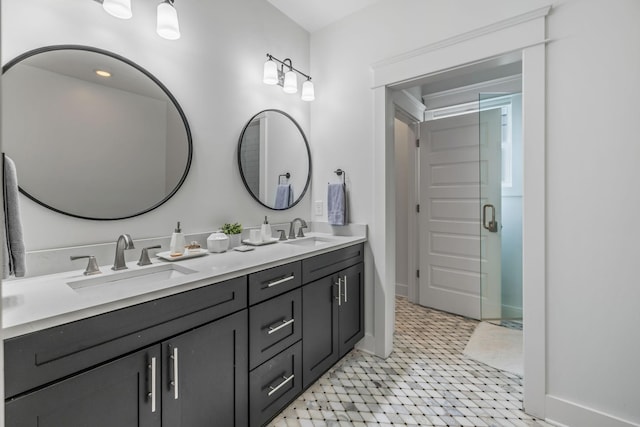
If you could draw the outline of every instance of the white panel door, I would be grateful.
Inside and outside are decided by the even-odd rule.
[[[485,250],[481,250],[480,220],[481,216],[480,201],[480,185],[500,185],[500,182],[489,182],[488,168],[486,164],[480,167],[479,140],[479,117],[478,112],[421,123],[420,166],[420,304],[429,307],[480,320],[481,255]],[[498,109],[498,117],[493,126],[482,124],[483,133],[497,126],[497,134],[500,138],[500,118]],[[483,122],[495,116],[482,113]],[[488,269],[483,266],[482,274],[496,269]],[[482,277],[482,282],[489,283],[490,278]],[[499,250],[497,256],[499,262]]]

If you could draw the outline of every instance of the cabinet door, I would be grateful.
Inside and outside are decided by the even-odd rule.
[[[248,364],[247,309],[235,314],[193,330],[166,341],[162,345],[162,353],[164,363],[162,385],[163,425],[172,427],[229,426],[246,426],[248,422]]]
[[[160,365],[160,346],[154,346],[96,368],[15,399],[6,402],[6,427],[114,427],[157,427],[161,426]]]
[[[305,285],[302,290],[303,308],[303,387],[307,388],[312,383],[338,360],[339,355],[338,326],[338,301],[337,276],[330,276]]]
[[[341,271],[339,275],[341,294],[341,301],[339,311],[339,329],[338,327],[340,359],[355,346],[354,345],[364,336],[364,312],[363,287],[364,283],[363,276],[363,264],[361,263]]]

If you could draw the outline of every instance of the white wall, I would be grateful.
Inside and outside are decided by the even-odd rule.
[[[548,45],[547,168],[547,243],[547,267],[548,394],[640,424],[640,366],[639,362],[640,289],[637,270],[640,227],[637,217],[640,206],[640,194],[635,187],[640,180],[638,135],[640,131],[636,103],[640,96],[640,50],[637,45],[640,38],[640,2],[633,0],[574,0],[559,2],[548,20],[549,35],[553,42]]]
[[[237,221],[247,225],[259,225],[266,214],[272,222],[284,222],[296,217],[310,218],[310,202],[308,197],[291,210],[279,212],[268,210],[253,200],[244,188],[237,168],[236,147],[241,130],[252,115],[267,108],[281,109],[291,114],[309,134],[309,105],[297,95],[285,95],[280,88],[262,84],[262,67],[268,52],[279,58],[291,57],[295,67],[309,71],[309,34],[264,0],[240,0],[223,3],[199,0],[176,3],[183,37],[177,41],[166,41],[155,34],[155,2],[133,1],[133,19],[120,20],[108,15],[95,1],[3,0],[1,6],[3,48],[2,64],[28,50],[53,44],[83,44],[111,51],[126,57],[154,74],[174,95],[184,110],[192,131],[194,148],[192,168],[183,186],[174,197],[158,209],[139,217],[118,221],[84,221],[61,215],[45,209],[25,198],[21,198],[26,247],[28,251],[114,241],[120,233],[129,232],[134,239],[169,235],[179,219],[185,233],[210,231],[225,222]],[[109,260],[98,260],[106,265]]]
[[[640,38],[640,2],[633,0],[556,0],[548,21],[547,94],[547,314],[547,415],[570,426],[598,425],[597,411],[609,422],[617,417],[631,423],[640,423],[637,386],[640,381],[638,326],[640,322],[640,292],[636,270],[640,224],[635,217],[640,207],[640,193],[634,188],[640,179],[637,109],[635,103],[640,94],[640,50],[637,42]],[[371,63],[546,5],[548,1],[529,0],[517,2],[498,0],[478,2],[463,1],[387,0],[311,35],[313,81],[324,83],[312,108],[312,138],[317,146],[327,149],[313,151],[315,163],[313,199],[323,199],[325,174],[338,162],[351,174],[352,219],[370,224],[370,235],[380,231],[373,210],[377,189],[371,185],[376,170],[371,169],[374,126],[373,92],[370,88]],[[375,311],[383,308],[384,301],[377,301],[372,313],[368,313],[368,332],[374,334]],[[369,276],[366,292],[378,294],[380,285]],[[382,266],[374,265],[370,275],[380,278],[377,272],[389,260],[379,260]]]

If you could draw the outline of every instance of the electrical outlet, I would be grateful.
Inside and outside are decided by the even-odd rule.
[[[315,215],[317,216],[321,216],[323,213],[323,202],[322,200],[319,200],[315,201]]]

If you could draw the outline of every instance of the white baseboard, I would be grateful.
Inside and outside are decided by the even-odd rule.
[[[546,419],[553,424],[562,425],[570,427],[600,427],[604,426],[611,427],[640,427],[640,424],[619,418],[609,414],[552,396],[547,395],[546,400]]]
[[[375,355],[375,340],[373,336],[369,333],[365,333],[365,336],[356,344],[355,348],[369,354]]]
[[[408,292],[409,288],[407,284],[396,283],[396,287],[395,294],[398,296],[408,297]]]

